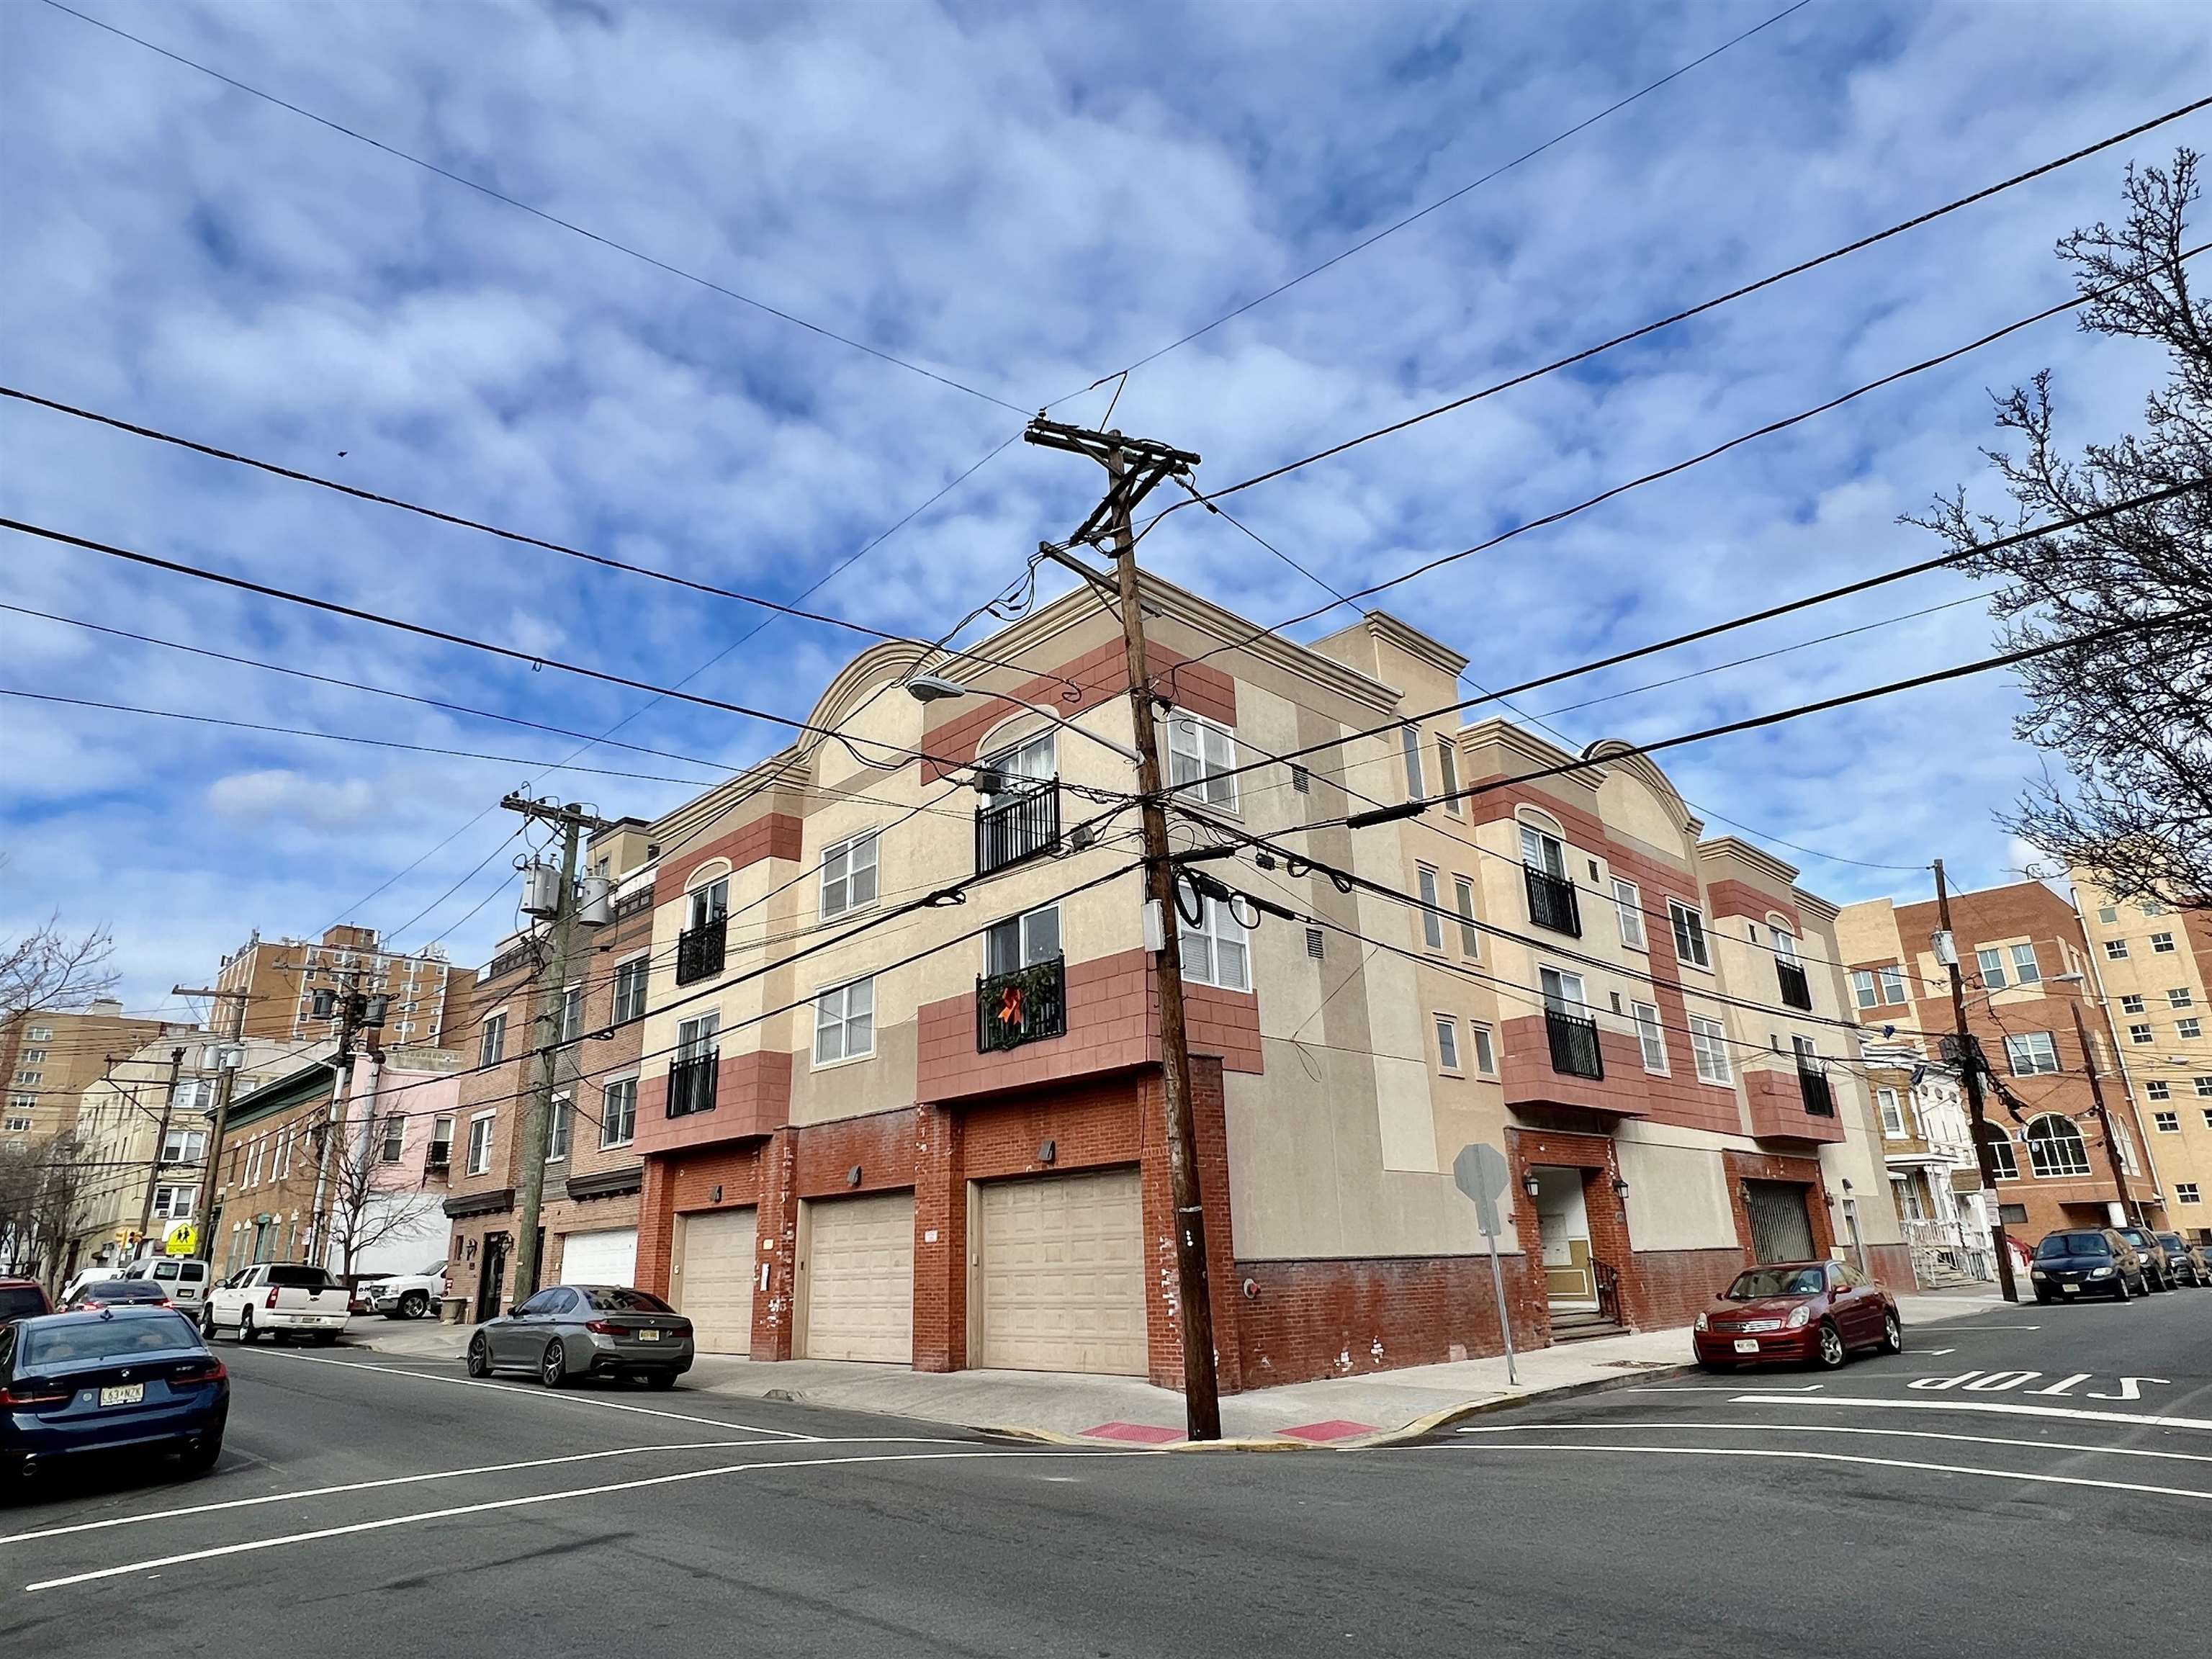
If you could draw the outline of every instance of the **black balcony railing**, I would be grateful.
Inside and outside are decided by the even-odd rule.
[[[1529,915],[1533,924],[1578,938],[1582,932],[1576,888],[1572,882],[1524,863]]]
[[[674,1061],[670,1069],[666,1114],[671,1119],[712,1110],[715,1106],[719,1050],[710,1049],[700,1054]]]
[[[985,875],[1058,848],[1060,842],[1060,792],[1056,780],[1048,780],[1000,796],[977,809],[975,819],[975,874]]]
[[[1802,968],[1796,963],[1778,957],[1776,964],[1780,994],[1783,1004],[1796,1009],[1809,1012],[1813,1006],[1808,979]]]
[[[1064,957],[1056,957],[1000,975],[980,977],[977,981],[977,1047],[979,1054],[1007,1050],[1029,1042],[1063,1036],[1066,1029],[1066,969]]]
[[[1804,1108],[1809,1115],[1834,1118],[1836,1112],[1831,1085],[1822,1072],[1800,1065],[1798,1073]]]
[[[680,933],[678,945],[675,980],[678,987],[720,974],[724,965],[727,916],[720,916]]]
[[[1595,1080],[1603,1079],[1604,1068],[1595,1018],[1573,1015],[1547,1006],[1546,1018],[1552,1066],[1556,1073]]]

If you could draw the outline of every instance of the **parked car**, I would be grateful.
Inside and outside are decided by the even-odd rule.
[[[210,1341],[219,1331],[228,1331],[237,1341],[250,1344],[264,1334],[305,1334],[324,1346],[336,1342],[349,1315],[349,1292],[324,1269],[313,1265],[271,1263],[242,1268],[209,1292],[203,1311],[202,1327]]]
[[[165,1289],[155,1282],[125,1275],[86,1285],[64,1304],[66,1310],[137,1304],[168,1307],[174,1305]]]
[[[484,1322],[472,1336],[465,1355],[468,1373],[479,1378],[504,1369],[532,1370],[548,1387],[559,1387],[579,1376],[639,1376],[656,1389],[670,1389],[694,1361],[692,1323],[657,1297],[633,1287],[585,1285],[547,1286],[507,1314]]]
[[[2212,1249],[2190,1243],[2176,1231],[2159,1231],[2153,1236],[2162,1252],[2168,1277],[2175,1283],[2187,1283],[2198,1288],[2212,1288]]]
[[[416,1273],[393,1275],[365,1282],[356,1286],[356,1296],[365,1304],[365,1310],[392,1318],[413,1320],[427,1316],[440,1299],[450,1294],[446,1261],[439,1260]]]
[[[208,1262],[198,1259],[158,1256],[143,1258],[131,1264],[125,1275],[130,1279],[151,1281],[162,1288],[170,1299],[190,1316],[197,1314],[204,1302],[211,1278]]]
[[[2167,1267],[2166,1254],[2153,1233],[2141,1227],[2120,1226],[2111,1230],[2129,1244],[2142,1258],[2144,1264],[2144,1275],[2151,1291],[2163,1291],[2173,1288],[2173,1279]]]
[[[2038,1303],[2102,1295],[2123,1302],[2148,1291],[2149,1268],[2143,1256],[2115,1229],[2068,1229],[2050,1233],[2039,1244],[2030,1276]]]
[[[211,1468],[222,1450],[229,1399],[228,1372],[187,1319],[172,1309],[149,1305],[118,1306],[28,1317],[0,1328],[0,1466],[25,1474],[83,1453],[125,1451],[149,1455],[178,1452],[187,1474]]]
[[[34,1279],[0,1278],[0,1327],[26,1317],[50,1313],[53,1307],[43,1285]]]
[[[88,1285],[122,1277],[127,1270],[124,1265],[87,1267],[74,1275],[64,1287],[61,1300],[64,1305],[71,1301],[83,1287]]]
[[[1898,1307],[1890,1292],[1850,1264],[1828,1261],[1767,1264],[1745,1270],[1695,1322],[1693,1347],[1698,1364],[1712,1370],[1777,1361],[1811,1362],[1830,1370],[1843,1364],[1853,1351],[1874,1349],[1894,1354],[1903,1351],[1902,1323]]]

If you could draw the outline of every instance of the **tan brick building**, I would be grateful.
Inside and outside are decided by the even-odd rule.
[[[380,936],[375,929],[340,925],[326,929],[319,943],[291,937],[265,941],[256,931],[239,951],[223,958],[216,985],[220,991],[246,994],[243,1030],[246,1036],[305,1042],[327,1034],[329,1024],[313,1016],[313,994],[318,989],[341,990],[351,983],[368,994],[387,996],[391,1003],[384,1039],[388,1046],[436,1047],[447,1041],[447,1028],[468,1002],[469,974],[451,965],[438,945],[419,953],[388,952],[380,948]]]
[[[126,1017],[121,1002],[102,999],[79,1012],[32,1012],[0,1020],[0,1080],[4,1080],[5,1115],[0,1115],[0,1144],[46,1139],[74,1125],[82,1092],[101,1076],[109,1059],[128,1055],[166,1031],[193,1030],[191,1023]]]

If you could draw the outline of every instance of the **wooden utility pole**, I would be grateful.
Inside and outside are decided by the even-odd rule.
[[[252,998],[248,991],[173,987],[173,994],[203,997],[229,1002],[230,1011],[223,1039],[224,1052],[219,1060],[211,1115],[205,1144],[205,1162],[193,1214],[202,1248],[195,1253],[205,1256],[213,1270],[216,1250],[215,1194],[217,1184],[218,1162],[226,1130],[228,1104],[242,1057],[234,1051],[241,1041],[247,1002]]]
[[[2082,1054],[2084,1069],[2089,1082],[2094,1113],[2100,1125],[2123,1215],[2133,1213],[2133,1224],[2140,1227],[2147,1224],[2142,1206],[2131,1199],[2111,1117],[2103,1096],[2100,1074],[2078,1000],[2070,1000],[2074,1023]]]
[[[150,1223],[155,1191],[180,1075],[185,1048],[173,1048],[162,1108],[160,1115],[153,1157],[149,1159],[149,1177],[137,1231],[137,1240],[143,1243]]]
[[[1176,869],[1171,859],[1158,751],[1157,702],[1149,680],[1144,617],[1132,517],[1135,507],[1160,481],[1186,474],[1200,457],[1159,443],[1060,425],[1038,416],[1024,434],[1030,443],[1090,456],[1107,469],[1109,490],[1071,542],[1107,543],[1115,562],[1138,764],[1141,830],[1148,895],[1160,919],[1161,942],[1155,969],[1160,1001],[1164,1110],[1172,1206],[1188,1439],[1218,1440],[1221,1431],[1204,1212],[1196,1158],[1190,1065],[1180,950]]]
[[[550,973],[540,982],[538,1012],[534,1024],[535,1078],[526,1099],[517,1139],[516,1217],[511,1305],[519,1306],[538,1289],[539,1241],[544,1170],[550,1151],[553,1095],[559,1054],[570,1035],[564,1030],[567,985],[579,910],[577,876],[581,836],[611,826],[576,803],[562,805],[513,793],[501,799],[501,807],[562,828],[562,857],[551,921]]]
[[[1985,1112],[1982,1079],[1983,1060],[1978,1043],[1968,1027],[1959,951],[1952,925],[1948,893],[1942,860],[1933,861],[1943,947],[1936,953],[1947,963],[1960,1067],[1967,1098],[1971,1127],[1985,1203],[1990,1207],[1990,1231],[1999,1284],[2004,1300],[2017,1304],[2020,1298],[1996,1187],[1996,1164],[1984,1133]]]
[[[343,970],[344,989],[334,993],[331,1012],[319,1017],[334,1018],[338,1021],[337,1050],[328,1062],[334,1071],[331,1109],[317,1136],[317,1172],[311,1207],[309,1243],[306,1261],[326,1267],[330,1247],[330,1197],[333,1184],[331,1160],[343,1132],[349,1104],[355,1042],[364,1024],[382,1025],[384,997],[367,998],[359,990],[359,969]]]

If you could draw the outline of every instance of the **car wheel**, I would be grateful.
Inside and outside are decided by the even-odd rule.
[[[2119,1275],[2114,1281],[2114,1299],[2122,1302],[2128,1302],[2133,1295],[2124,1275]]]
[[[1904,1350],[1904,1340],[1900,1319],[1894,1310],[1885,1313],[1881,1346],[1883,1352],[1893,1355],[1901,1354]]]
[[[403,1295],[398,1303],[398,1313],[399,1317],[411,1321],[422,1318],[428,1311],[428,1303],[427,1293],[420,1291],[411,1291]]]
[[[179,1457],[180,1466],[185,1474],[194,1476],[202,1475],[210,1471],[219,1459],[223,1442],[223,1428],[219,1425],[188,1443]]]
[[[199,1322],[204,1338],[211,1344],[217,1334],[217,1327],[212,1306],[203,1309]]]
[[[2035,1298],[2039,1304],[2047,1305],[2054,1299],[2049,1292],[2038,1291]]]
[[[674,1389],[678,1379],[678,1373],[665,1370],[648,1373],[647,1379],[648,1386],[654,1390],[665,1391]]]
[[[546,1387],[556,1389],[563,1386],[568,1379],[565,1350],[561,1341],[556,1340],[548,1343],[541,1359],[539,1372],[541,1380]]]
[[[492,1370],[487,1339],[479,1332],[471,1340],[467,1348],[465,1364],[468,1375],[472,1377],[482,1378],[489,1376]]]
[[[1840,1333],[1832,1322],[1824,1322],[1819,1329],[1817,1364],[1822,1370],[1839,1369],[1847,1360],[1847,1351]]]
[[[315,1346],[335,1346],[338,1340],[339,1333],[333,1331],[317,1331],[313,1334],[313,1340]]]
[[[254,1326],[251,1306],[241,1309],[236,1339],[240,1344],[250,1346],[256,1341],[258,1334]]]

